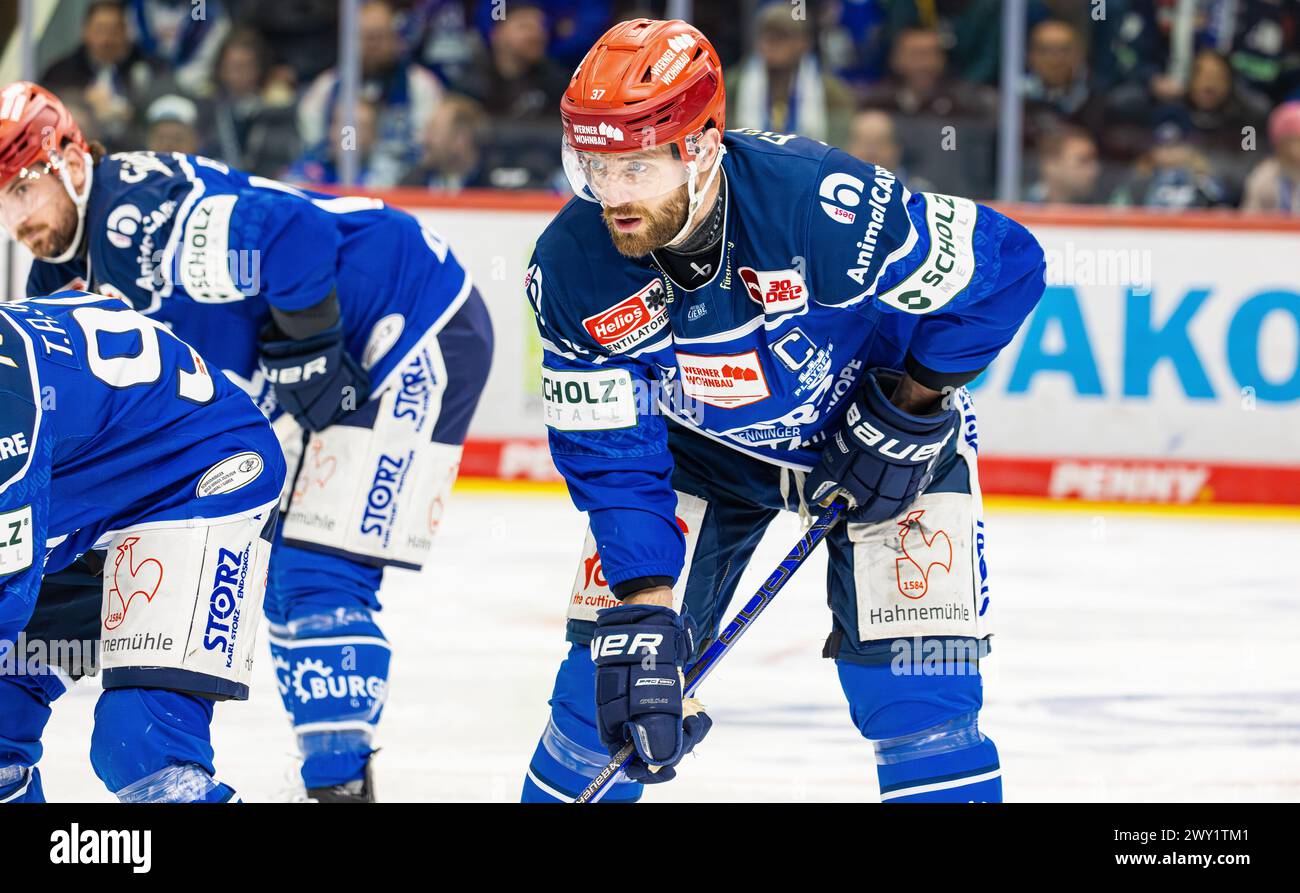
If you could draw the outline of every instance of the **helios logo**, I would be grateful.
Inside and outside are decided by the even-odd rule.
[[[137,874],[148,873],[151,869],[151,854],[152,832],[148,830],[105,830],[81,829],[78,823],[72,823],[69,829],[54,831],[51,835],[50,861],[54,864],[125,864],[133,866],[132,871]]]
[[[635,293],[609,308],[582,320],[587,333],[600,345],[613,353],[623,352],[659,333],[667,327],[666,298],[662,282],[655,278]]]
[[[867,185],[860,179],[847,173],[837,172],[829,175],[823,179],[818,189],[822,209],[831,219],[839,223],[850,224],[854,222],[857,216],[855,211],[851,210],[859,205]]]

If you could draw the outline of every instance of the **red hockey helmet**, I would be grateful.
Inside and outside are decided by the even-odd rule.
[[[58,177],[77,210],[78,226],[71,244],[56,256],[42,259],[58,262],[69,260],[76,251],[84,226],[85,207],[91,184],[91,169],[88,162],[86,179],[80,194],[73,186],[63,162],[69,147],[78,150],[90,161],[90,148],[75,120],[63,104],[53,93],[32,82],[17,81],[0,90],[0,226],[12,234],[43,200],[38,191],[14,184],[15,177],[31,183],[52,173]]]
[[[560,104],[565,137],[574,149],[584,151],[622,152],[675,143],[684,159],[695,153],[687,138],[699,134],[710,122],[721,131],[725,123],[725,95],[721,61],[709,40],[695,27],[680,20],[664,21],[638,19],[617,23],[595,43],[575,72]]]
[[[45,88],[30,82],[18,81],[0,91],[0,188],[26,168],[45,163],[55,170],[61,165],[61,151],[70,143],[88,154],[89,147],[74,119],[59,99]]]
[[[663,193],[687,181],[689,165],[697,154],[697,139],[708,126],[725,129],[725,97],[721,61],[709,40],[695,27],[681,20],[663,21],[636,19],[616,24],[597,41],[576,70],[561,102],[567,168],[580,195],[585,187],[598,199],[602,175],[609,183],[614,177],[602,155],[639,153],[671,144],[680,167],[672,171],[619,171],[620,184],[631,186],[630,201]],[[643,182],[627,183],[641,176]]]

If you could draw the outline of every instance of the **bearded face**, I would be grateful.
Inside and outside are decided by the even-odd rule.
[[[78,212],[57,175],[47,169],[43,172],[16,177],[0,191],[0,221],[12,237],[20,242],[38,258],[57,257],[68,249],[76,235]]]
[[[691,215],[690,178],[695,176],[695,182],[702,192],[696,200],[707,199],[720,161],[721,133],[712,127],[696,140],[696,148],[690,163],[683,161],[675,144],[624,152],[577,151],[565,145],[565,168],[577,194],[601,202],[602,215],[616,250],[626,257],[639,258],[664,247],[682,231]]]
[[[632,203],[603,208],[603,216],[615,248],[623,255],[630,258],[642,257],[667,245],[686,223],[689,207],[689,197],[687,185],[683,184],[671,192],[650,202]]]

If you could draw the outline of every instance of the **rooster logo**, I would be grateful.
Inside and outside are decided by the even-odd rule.
[[[903,521],[898,522],[901,529],[899,539],[900,547],[903,557],[896,559],[897,584],[900,593],[909,599],[922,599],[928,591],[929,576],[934,566],[940,566],[946,573],[952,569],[953,549],[951,539],[945,531],[937,529],[928,538],[919,520],[926,513],[923,509],[911,511]]]
[[[428,529],[430,535],[436,535],[439,529],[442,517],[445,510],[445,504],[442,495],[438,494],[430,505],[428,516]],[[459,463],[452,465],[448,478],[452,481],[456,480],[459,470]]]
[[[103,624],[106,630],[114,630],[123,623],[132,600],[138,595],[143,595],[149,603],[157,593],[163,579],[163,567],[159,561],[153,558],[137,559],[134,553],[134,548],[140,537],[128,537],[118,547],[113,569],[113,584],[109,592],[109,608]]]
[[[293,495],[296,500],[303,497],[314,483],[323,490],[337,469],[338,461],[334,455],[324,453],[324,443],[319,439],[313,439],[309,447],[308,464],[304,462],[304,466],[298,477]]]

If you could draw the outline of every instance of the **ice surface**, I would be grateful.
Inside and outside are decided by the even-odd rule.
[[[1300,800],[1300,580],[1295,573],[1300,524],[1284,519],[1203,519],[1097,511],[1040,512],[991,505],[988,511],[990,575],[999,616],[993,656],[985,663],[986,703],[982,726],[1000,745],[1008,800],[1165,801]],[[582,545],[584,521],[562,495],[460,492],[448,510],[431,565],[423,574],[389,571],[381,622],[394,646],[390,700],[382,723],[375,779],[381,800],[514,801],[544,719],[554,671],[565,650],[562,617]],[[818,656],[830,623],[824,597],[824,557],[811,559],[700,692],[715,720],[714,731],[672,783],[649,790],[647,800],[876,801],[877,793],[870,747],[850,724],[832,663]],[[249,800],[282,799],[293,775],[292,739],[263,650],[250,702],[218,704],[214,731],[218,774]],[[97,685],[92,679],[58,702],[47,730],[42,770],[49,800],[111,800],[89,767],[87,753]],[[797,518],[787,514],[772,525],[739,591],[750,593],[798,536]]]

